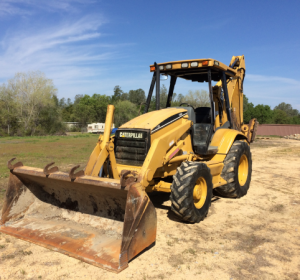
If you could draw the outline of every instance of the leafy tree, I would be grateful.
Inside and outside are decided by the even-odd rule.
[[[122,101],[129,100],[129,94],[127,93],[122,93],[120,99]]]
[[[160,107],[161,109],[166,108],[167,99],[168,95],[167,89],[164,84],[163,86],[162,84],[160,91]]]
[[[48,134],[63,133],[66,129],[66,128],[62,121],[61,114],[60,100],[54,95],[52,98],[55,105],[56,106],[49,105],[45,107],[41,110],[40,116],[39,123],[36,129],[36,134]]]
[[[253,114],[252,116],[256,118],[260,124],[265,124],[272,123],[273,112],[272,111],[270,107],[271,106],[260,104],[258,105],[256,105],[253,109]]]
[[[244,123],[249,123],[249,121],[253,118],[255,118],[254,113],[254,107],[253,103],[249,102],[249,101],[245,94],[243,96],[243,115]]]
[[[300,115],[290,118],[291,122],[289,123],[294,124],[300,124]]]
[[[127,101],[118,101],[115,106],[115,114],[114,119],[115,127],[119,127],[123,124],[134,118],[138,116],[138,111],[137,106],[129,101],[125,100]]]
[[[9,135],[13,134],[16,130],[18,125],[17,122],[17,111],[16,94],[14,91],[10,90],[4,85],[0,87],[0,135]]]
[[[123,93],[123,91],[122,91],[120,86],[118,85],[114,87],[114,93],[112,97],[112,103],[115,103],[119,101],[120,100]]]
[[[42,111],[47,107],[53,107],[57,106],[54,96],[56,96],[57,89],[55,87],[52,80],[46,78],[42,72],[36,71],[37,72],[17,73],[14,78],[8,81],[7,85],[4,85],[6,92],[10,92],[11,96],[14,96],[16,104],[16,111],[15,116],[20,124],[20,128],[23,133],[27,135],[33,135],[40,122],[40,116]]]
[[[73,111],[74,119],[84,126],[89,123],[96,122],[105,122],[106,113],[107,109],[107,105],[111,103],[111,99],[109,96],[97,94],[92,95],[94,96],[85,95],[78,98],[76,104],[74,101],[74,107]]]
[[[129,95],[128,100],[132,103],[137,104],[135,105],[139,105],[144,102],[145,102],[146,98],[145,99],[145,94],[144,90],[140,89],[136,89],[138,90],[130,90],[128,94]]]
[[[193,106],[194,108],[199,107],[210,107],[210,101],[209,96],[207,91],[203,90],[194,90],[196,91],[189,90],[187,96],[186,94],[182,100],[182,102],[185,102]]]
[[[81,94],[79,94],[75,96],[74,101],[74,105],[78,104],[83,97],[83,95]]]
[[[112,103],[111,98],[111,97],[104,95],[99,94],[95,94],[91,97],[91,101],[93,105],[93,107],[95,111],[95,116],[94,121],[96,122],[100,122],[104,123],[105,121],[107,109],[107,106]]]
[[[61,116],[63,121],[66,122],[71,122],[75,121],[74,114],[74,106],[69,97],[66,103],[64,98],[62,98],[59,102],[59,106],[61,110]]]
[[[180,94],[177,95],[176,93],[173,93],[171,104],[172,107],[177,107],[182,103],[184,102],[184,95],[180,93]]]
[[[299,112],[297,109],[293,109],[291,105],[292,104],[287,104],[284,102],[283,102],[278,105],[274,107],[274,110],[280,110],[284,111],[287,115],[289,117],[295,117],[299,116],[300,113]]]
[[[176,94],[174,91],[171,102],[171,107],[176,107],[180,105],[179,101],[177,100],[178,98],[177,92]],[[179,96],[181,95],[180,93]]]
[[[286,112],[282,110],[278,109],[274,109],[273,112],[272,123],[277,124],[287,124],[289,123],[289,119],[290,119]]]
[[[79,122],[81,125],[85,126],[86,124],[94,122],[95,120],[96,111],[94,110],[93,106],[92,106],[86,102],[81,102],[74,106],[74,116],[75,120]]]

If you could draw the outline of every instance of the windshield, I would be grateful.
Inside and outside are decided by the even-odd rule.
[[[170,104],[170,107],[176,107],[183,103],[186,103],[190,105],[194,108],[201,107],[211,107],[211,103],[210,101],[208,84],[207,82],[201,83],[194,83],[190,81],[180,78],[178,78],[176,82]],[[172,77],[168,76],[168,80],[161,81],[160,90],[160,108],[166,108],[168,104],[167,105],[167,100],[170,87],[171,78]]]

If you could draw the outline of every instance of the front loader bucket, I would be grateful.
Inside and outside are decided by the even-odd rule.
[[[4,204],[0,218],[0,231],[30,242],[43,246],[89,263],[112,271],[119,272],[128,266],[128,261],[156,241],[156,211],[149,198],[139,183],[132,183],[122,188],[119,180],[110,179],[87,176],[76,177],[72,176],[73,172],[69,174],[57,171],[58,169],[52,168],[52,173],[45,170],[23,166],[18,162],[11,170],[8,187]]]

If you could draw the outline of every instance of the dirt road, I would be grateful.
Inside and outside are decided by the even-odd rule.
[[[252,182],[247,196],[237,200],[220,198],[214,198],[207,218],[199,224],[185,224],[179,221],[171,212],[168,196],[152,198],[157,210],[158,220],[158,228],[156,245],[129,263],[129,267],[119,274],[109,272],[61,254],[3,234],[0,235],[0,279],[136,279],[300,279],[300,141],[281,139],[273,139],[259,140],[252,145],[253,169]]]

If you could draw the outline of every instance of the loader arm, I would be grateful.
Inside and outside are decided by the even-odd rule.
[[[113,123],[115,106],[111,105],[108,105],[107,110],[105,125],[104,134],[100,136],[96,145],[88,161],[87,165],[85,169],[85,175],[90,175],[95,177],[99,176],[100,171],[104,164],[108,156],[112,166],[113,179],[120,179],[119,175],[117,171],[116,162],[114,152],[114,146],[113,142],[110,138],[111,128]]]

